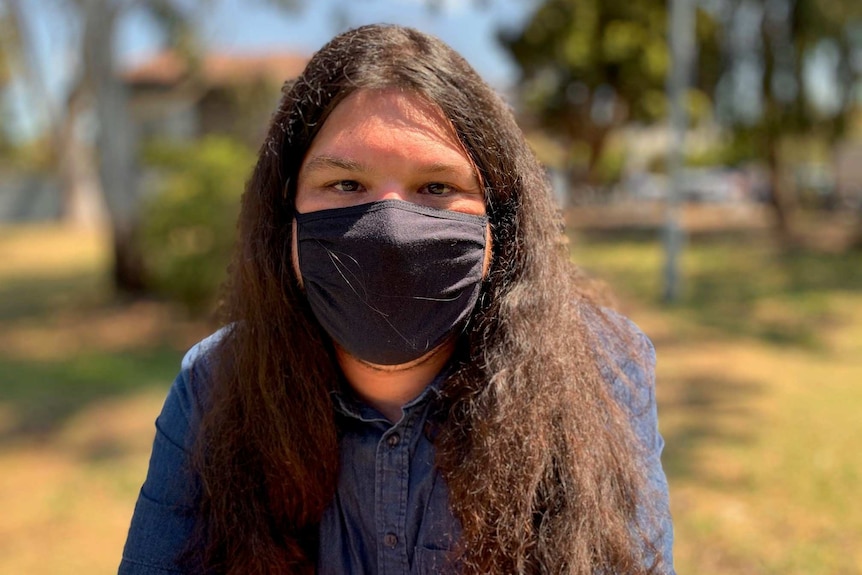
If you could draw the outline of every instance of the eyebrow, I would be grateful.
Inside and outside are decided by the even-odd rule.
[[[429,174],[444,173],[462,173],[463,169],[450,164],[440,163],[433,163],[429,165],[420,167],[418,171]],[[473,170],[470,168],[469,174],[474,177]]]
[[[311,158],[302,169],[308,173],[334,168],[359,173],[366,173],[370,171],[364,164],[350,159],[327,155],[319,155]],[[418,167],[417,171],[424,174],[432,174],[449,173],[459,175],[465,174],[463,168],[447,163],[437,162]],[[479,179],[472,168],[467,175],[474,179]]]
[[[364,173],[368,171],[365,166],[355,161],[343,158],[325,155],[319,155],[310,159],[304,166],[304,171],[311,172],[334,168],[340,169],[348,171]]]

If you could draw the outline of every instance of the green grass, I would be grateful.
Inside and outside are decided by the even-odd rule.
[[[741,236],[701,242],[691,241],[680,259],[682,294],[680,301],[662,309],[671,315],[721,332],[730,337],[744,337],[782,344],[815,347],[823,343],[820,336],[824,331],[845,323],[847,318],[833,296],[862,291],[862,251],[834,254],[779,250],[761,237]],[[603,240],[582,236],[574,242],[573,257],[582,267],[605,279],[620,293],[644,305],[655,305],[660,299],[663,286],[662,270],[664,255],[660,244],[653,240]]]
[[[3,382],[0,392],[0,402],[14,413],[14,421],[7,420],[0,433],[0,441],[18,436],[45,434],[61,428],[74,415],[92,403],[154,387],[163,388],[173,380],[178,369],[180,353],[167,345],[154,348],[110,353],[91,350],[61,360],[49,361],[22,360],[6,357],[0,360],[0,378]]]

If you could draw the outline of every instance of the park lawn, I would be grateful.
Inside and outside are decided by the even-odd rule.
[[[777,255],[759,239],[691,241],[684,263],[688,280],[683,301],[671,308],[658,305],[660,253],[657,243],[645,238],[585,237],[572,242],[574,259],[613,286],[621,307],[654,339],[658,352],[658,396],[676,532],[676,562],[679,573],[704,574],[845,574],[862,572],[862,511],[859,507],[862,460],[856,453],[862,438],[862,388],[862,260],[859,256]],[[0,229],[0,469],[0,574],[115,573],[138,488],[146,471],[154,420],[184,350],[212,327],[157,302],[115,303],[108,288],[102,235],[73,233],[54,227]]]
[[[857,574],[862,572],[862,482],[862,458],[859,454],[862,432],[862,254],[781,253],[756,236],[707,240],[692,238],[681,264],[686,281],[681,301],[672,306],[660,306],[662,251],[655,240],[583,237],[573,240],[573,258],[589,271],[612,284],[622,307],[655,341],[658,357],[657,375],[661,430],[667,442],[664,463],[669,477],[676,536],[675,556],[678,572],[696,574]]]
[[[97,574],[116,573],[133,506],[146,470],[154,430],[153,423],[185,349],[208,329],[158,302],[116,303],[109,288],[105,237],[99,233],[71,232],[55,226],[0,228],[0,470],[0,575]]]

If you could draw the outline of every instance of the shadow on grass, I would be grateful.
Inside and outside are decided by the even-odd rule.
[[[715,377],[690,377],[679,379],[663,379],[661,385],[667,393],[663,393],[659,406],[661,421],[673,422],[661,431],[666,443],[662,459],[668,477],[679,479],[694,479],[700,483],[711,484],[722,480],[705,475],[701,450],[706,444],[745,445],[753,441],[757,423],[754,419],[755,415],[749,406],[753,398],[764,393],[763,385],[755,382]]]
[[[836,307],[832,296],[840,292],[862,292],[862,250],[842,253],[821,253],[799,249],[786,251],[775,248],[768,239],[749,234],[713,234],[692,238],[684,249],[681,260],[682,299],[666,309],[697,324],[713,328],[732,336],[749,337],[781,345],[789,345],[817,349],[820,345],[823,330],[846,321],[841,309]],[[576,258],[593,273],[608,280],[613,287],[649,305],[660,300],[662,288],[661,269],[665,260],[657,238],[626,232],[619,235],[583,233]]]
[[[862,292],[862,253],[825,254],[802,251],[778,252],[756,247],[724,245],[704,246],[704,256],[694,260],[686,296],[679,308],[700,323],[720,329],[732,335],[748,336],[777,344],[816,348],[821,344],[820,335],[825,328],[844,322],[841,311],[831,304],[830,296],[838,292]]]
[[[0,356],[0,404],[3,408],[5,421],[0,430],[0,445],[20,439],[45,437],[58,430],[68,419],[95,402],[132,393],[150,387],[161,387],[166,391],[178,371],[182,352],[166,346],[131,352],[98,353],[91,352],[57,362],[29,361]]]
[[[44,269],[37,274],[0,277],[0,341],[23,337],[27,347],[56,346],[45,350],[47,359],[19,356],[0,346],[0,446],[19,440],[49,438],[78,413],[101,401],[133,394],[148,388],[167,390],[179,371],[181,359],[187,346],[189,321],[157,301],[121,302],[114,296],[105,270],[83,264],[78,270],[63,272]]]
[[[59,310],[66,310],[71,308],[84,310],[108,303],[111,297],[110,291],[105,278],[95,274],[82,272],[44,278],[3,278],[0,282],[0,321],[10,322],[28,319],[37,319],[49,316]]]

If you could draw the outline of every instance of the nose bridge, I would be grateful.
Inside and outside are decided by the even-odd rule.
[[[398,200],[409,201],[407,191],[404,185],[394,179],[387,179],[379,188],[376,199],[381,200]]]

